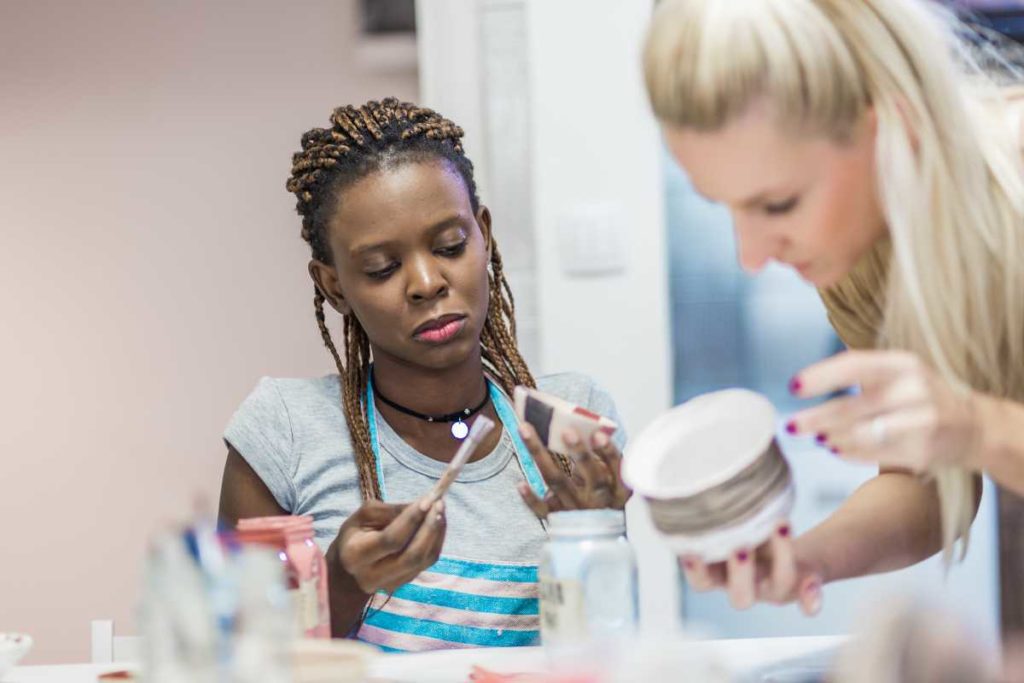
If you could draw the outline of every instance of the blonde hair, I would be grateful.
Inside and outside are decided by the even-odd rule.
[[[664,0],[656,10],[646,42],[644,61],[648,93],[656,116],[666,125],[713,131],[725,125],[756,101],[765,100],[787,130],[819,133],[842,142],[871,107],[877,116],[876,162],[879,198],[893,244],[882,321],[877,340],[878,347],[913,351],[962,393],[972,388],[1004,397],[1024,399],[1024,266],[1019,264],[1024,244],[1024,184],[1016,128],[1012,127],[998,87],[979,65],[975,48],[962,39],[964,28],[948,12],[921,0]],[[970,471],[939,465],[934,472],[941,504],[944,548],[947,561],[958,538],[964,555],[973,512],[973,483]]]

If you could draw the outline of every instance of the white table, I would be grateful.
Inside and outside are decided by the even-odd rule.
[[[471,667],[477,665],[503,672],[535,672],[543,669],[546,660],[542,648],[499,648],[495,649],[450,650],[418,654],[380,656],[371,667],[372,681],[383,683],[466,683]],[[717,640],[703,641],[700,646],[719,659],[733,676],[740,677],[767,665],[799,657],[813,657],[817,653],[836,650],[845,638],[828,636],[823,637]],[[17,667],[1,679],[0,683],[96,683],[99,674],[131,666],[108,665],[73,665]]]

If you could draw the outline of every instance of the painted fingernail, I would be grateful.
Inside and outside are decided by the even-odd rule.
[[[834,455],[840,455],[840,450],[836,447],[831,447],[830,450]]]
[[[742,550],[737,553],[736,558],[739,563],[745,563],[749,558],[749,554],[746,550]]]
[[[827,435],[824,433],[818,433],[816,436],[816,442],[819,444],[825,444],[827,440]]]
[[[608,436],[603,432],[597,432],[594,438],[594,442],[597,447],[602,448],[606,447],[610,441]]]
[[[778,528],[777,532],[780,537],[785,538],[789,537],[791,531],[789,525],[783,525]]]
[[[682,562],[684,568],[690,571],[694,570],[696,565],[692,559],[684,559]]]
[[[795,421],[791,420],[786,423],[785,430],[791,435],[797,434],[797,426]]]
[[[798,394],[802,388],[802,383],[798,377],[793,377],[790,381],[788,387],[791,394]]]

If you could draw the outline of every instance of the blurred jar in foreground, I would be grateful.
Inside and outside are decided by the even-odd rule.
[[[625,536],[625,517],[621,510],[578,510],[552,513],[548,518],[550,537],[544,548],[539,569],[539,587],[542,643],[549,648],[569,647],[590,641],[616,639],[634,634],[637,623],[637,569],[634,553]]]
[[[330,615],[328,601],[326,559],[313,540],[312,516],[274,516],[238,520],[237,537],[240,543],[266,546],[276,551],[284,567],[294,606],[298,634],[312,638],[330,638]]]

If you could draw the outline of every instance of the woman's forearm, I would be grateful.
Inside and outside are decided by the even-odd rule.
[[[828,519],[796,540],[797,557],[822,572],[824,581],[833,581],[898,569],[914,564],[938,552],[942,546],[942,538],[938,495],[935,486],[912,474],[888,471],[865,483]]]
[[[343,568],[335,543],[331,544],[326,557],[328,576],[328,599],[330,610],[332,638],[344,638],[354,636],[366,605],[371,596],[360,589],[354,577]]]
[[[998,484],[1020,495],[1024,495],[1024,405],[1010,400],[980,395],[976,399],[980,444],[977,465]]]

